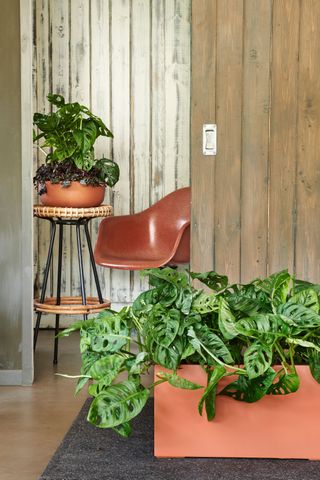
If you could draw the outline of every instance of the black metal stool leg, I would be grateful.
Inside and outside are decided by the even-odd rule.
[[[86,305],[86,298],[85,283],[84,278],[83,261],[81,243],[81,236],[80,229],[81,223],[77,223],[76,225],[77,241],[78,259],[79,263],[80,283],[82,300],[83,305]],[[83,315],[85,321],[87,318],[87,314]]]
[[[44,303],[46,291],[48,278],[51,264],[53,247],[54,243],[56,227],[56,223],[52,220],[50,220],[51,224],[50,240],[47,259],[44,273],[44,277],[41,295],[40,299],[40,303]],[[39,331],[42,312],[37,312],[37,318],[36,323],[34,331],[34,350],[36,349],[36,345]]]
[[[64,224],[60,223],[59,228],[59,241],[58,260],[57,283],[57,292],[56,305],[60,305],[61,301],[61,282],[62,264],[62,260],[63,238],[63,225]],[[58,340],[57,336],[59,332],[59,322],[60,314],[56,314],[55,327],[54,351],[54,356],[53,363],[57,365],[58,359]]]
[[[88,227],[88,221],[85,221],[84,226],[88,247],[90,258],[91,266],[93,271],[96,287],[97,292],[100,304],[104,303],[103,299],[100,286],[97,270],[94,258],[91,241],[90,235]]]

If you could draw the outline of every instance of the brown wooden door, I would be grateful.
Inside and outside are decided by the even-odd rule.
[[[228,275],[232,281],[247,281],[285,268],[308,280],[320,282],[320,18],[320,1],[315,0],[192,0],[192,217],[192,270],[197,271],[215,270]],[[203,156],[202,151],[202,127],[203,123],[216,123],[218,130],[218,152],[216,156]]]

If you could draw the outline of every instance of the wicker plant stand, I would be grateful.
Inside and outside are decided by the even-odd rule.
[[[56,336],[59,331],[59,320],[61,314],[68,315],[82,315],[85,320],[89,314],[94,314],[110,307],[110,301],[103,299],[93,253],[88,224],[93,218],[102,217],[106,217],[112,215],[112,207],[108,205],[102,205],[97,207],[85,208],[75,208],[51,207],[39,205],[34,205],[34,216],[50,221],[51,226],[50,239],[47,259],[44,274],[43,284],[40,298],[36,298],[34,302],[34,308],[37,315],[36,323],[34,331],[34,351],[36,347],[42,313],[56,314],[55,329],[54,354],[53,363],[56,364],[58,360],[58,339]],[[77,247],[80,281],[81,297],[61,297],[62,251],[64,226],[76,226]],[[87,243],[91,265],[97,291],[97,297],[87,297],[86,294],[81,243],[81,227],[83,227]],[[46,292],[49,273],[52,260],[52,256],[57,224],[59,228],[58,268],[57,275],[57,297],[46,297]]]

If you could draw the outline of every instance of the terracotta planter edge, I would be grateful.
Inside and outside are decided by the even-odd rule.
[[[297,369],[301,383],[299,390],[293,394],[282,396],[269,395],[257,402],[249,404],[237,401],[225,396],[218,396],[216,402],[216,417],[212,422],[208,422],[204,413],[202,418],[196,409],[204,389],[191,391],[175,388],[166,382],[155,387],[154,398],[154,454],[158,457],[218,457],[265,458],[320,459],[320,417],[319,413],[320,397],[320,385],[313,379],[308,366],[298,366]],[[179,375],[202,385],[206,385],[206,374],[199,365],[184,365],[179,371]],[[158,371],[167,371],[162,367],[156,365],[154,374],[156,379]]]

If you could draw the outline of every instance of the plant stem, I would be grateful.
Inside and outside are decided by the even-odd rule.
[[[294,358],[294,349],[291,343],[289,346],[289,352],[291,364],[292,368],[295,369]]]
[[[277,343],[276,341],[274,344],[277,351],[281,359],[281,363],[287,375],[288,371],[287,370],[288,365],[287,361],[283,353],[283,352],[280,347]]]
[[[168,382],[168,379],[161,379],[157,381],[152,384],[148,387],[149,389],[153,388],[162,383],[167,382]]]
[[[199,341],[200,344],[203,349],[219,364],[224,367],[235,371],[236,372],[247,375],[247,373],[245,369],[242,369],[238,367],[234,367],[224,363],[204,346],[202,342]]]

